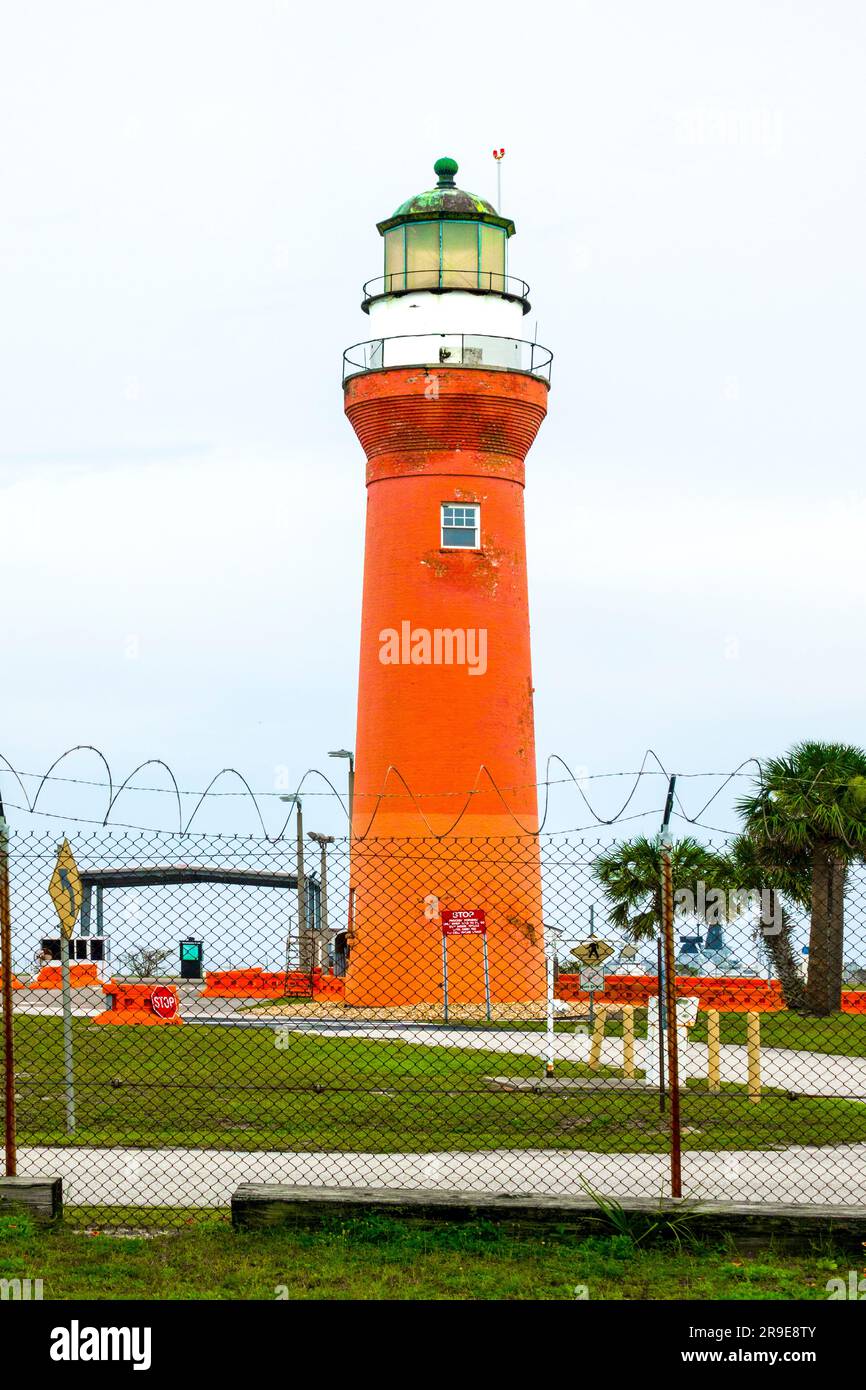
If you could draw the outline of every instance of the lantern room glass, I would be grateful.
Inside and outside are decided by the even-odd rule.
[[[506,288],[506,237],[504,229],[472,221],[454,220],[414,222],[390,229],[385,234],[385,275],[384,292],[446,288],[480,289],[504,292]]]
[[[482,288],[500,292],[505,290],[506,256],[506,238],[504,229],[484,224],[480,224],[480,269],[479,282]]]
[[[406,288],[411,289],[426,289],[439,287],[440,281],[441,251],[440,222],[417,222],[406,226]]]
[[[447,288],[478,288],[478,263],[479,257],[478,236],[479,228],[478,224],[460,221],[442,222],[441,285]]]
[[[385,255],[385,283],[384,288],[386,293],[405,288],[405,228],[401,226],[388,231],[384,235]]]

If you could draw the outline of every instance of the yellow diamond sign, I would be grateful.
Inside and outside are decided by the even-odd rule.
[[[591,938],[572,950],[571,954],[584,966],[600,965],[616,952],[614,947],[605,941],[595,938]]]
[[[68,939],[72,934],[80,911],[82,900],[82,887],[79,871],[71,847],[65,838],[59,849],[55,866],[49,885],[49,891],[58,916],[62,933]]]

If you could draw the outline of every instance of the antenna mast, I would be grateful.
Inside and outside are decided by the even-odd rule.
[[[499,148],[492,151],[493,157],[496,162],[497,182],[497,198],[496,205],[497,211],[501,213],[502,206],[501,195],[501,162],[505,154],[505,148]]]

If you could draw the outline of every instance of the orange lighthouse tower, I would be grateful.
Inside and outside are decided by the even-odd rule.
[[[524,518],[525,458],[546,413],[551,353],[524,338],[529,286],[507,274],[507,248],[515,226],[487,202],[456,187],[457,163],[445,157],[435,163],[436,184],[377,225],[384,242],[384,275],[365,286],[363,306],[375,336],[345,352],[345,411],[366,453],[367,509],[351,872],[351,912],[346,999],[349,1005],[431,1005],[447,996],[453,1005],[516,1004],[541,999],[545,986],[528,598]],[[451,936],[443,953],[442,914],[457,910],[482,915],[487,937]]]

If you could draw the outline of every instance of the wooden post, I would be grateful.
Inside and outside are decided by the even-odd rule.
[[[635,1028],[634,1021],[634,1006],[627,1004],[622,1007],[623,1025],[623,1076],[630,1079],[635,1076],[634,1053]]]
[[[589,1067],[596,1070],[600,1065],[606,1013],[604,1008],[599,1008],[594,1020],[589,1061]]]
[[[717,1093],[721,1090],[720,1069],[720,1015],[718,1010],[708,1010],[707,1016],[708,1066],[708,1088],[710,1092]]]
[[[748,1069],[748,1094],[750,1101],[756,1102],[760,1101],[761,1095],[760,1046],[760,1015],[756,1012],[748,1012],[747,1017],[747,1047]]]

